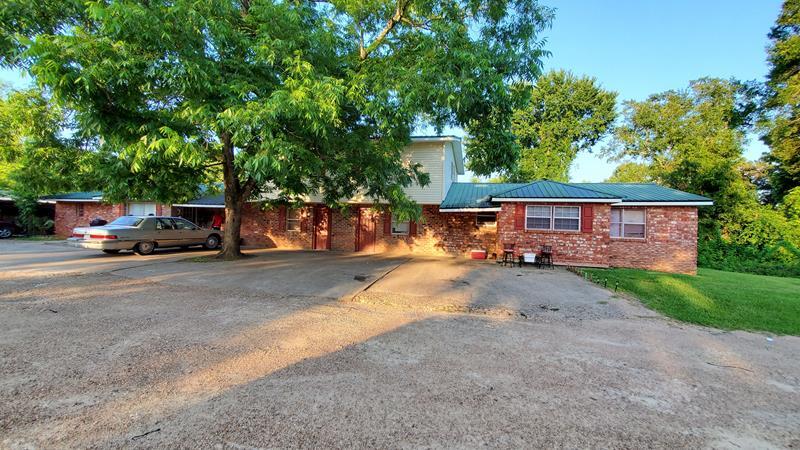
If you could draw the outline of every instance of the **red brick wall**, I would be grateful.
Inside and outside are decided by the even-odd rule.
[[[673,272],[696,273],[697,208],[693,207],[647,207],[646,239],[610,239],[610,205],[593,204],[592,232],[577,232],[526,230],[516,230],[514,221],[515,203],[504,203],[498,215],[498,228],[477,227],[474,213],[438,213],[438,206],[426,204],[423,208],[423,220],[418,224],[416,236],[395,236],[384,233],[384,214],[376,211],[376,252],[411,252],[417,254],[442,255],[446,254],[466,256],[471,249],[484,249],[501,254],[504,243],[514,243],[518,254],[532,250],[538,252],[541,245],[552,245],[555,264],[628,267]],[[245,245],[298,249],[311,249],[313,240],[313,209],[310,205],[301,209],[301,232],[288,232],[279,221],[279,208],[262,210],[258,204],[248,204],[243,215],[242,234]],[[335,209],[332,214],[331,249],[341,251],[354,251],[358,211],[358,206],[352,206],[344,212]]]
[[[600,266],[608,266],[610,206],[602,204],[591,204],[593,209],[592,232],[569,231],[517,230],[515,226],[515,217],[516,203],[503,203],[498,218],[498,228],[497,251],[500,255],[504,244],[514,243],[517,255],[526,252],[538,253],[541,245],[551,245],[553,253],[554,264]],[[576,204],[558,203],[551,203],[547,205],[563,205],[576,206]]]
[[[384,234],[384,217],[378,218],[376,251],[412,252],[417,254],[440,255],[467,255],[472,249],[482,249],[491,254],[496,246],[497,229],[493,227],[477,227],[475,213],[440,213],[438,205],[423,205],[423,218],[417,225],[417,232],[415,236],[411,236]]]
[[[417,232],[415,236],[398,236],[384,233],[384,216],[382,212],[376,212],[376,239],[375,252],[410,252],[422,254],[448,254],[465,255],[472,249],[486,249],[491,253],[495,247],[496,229],[476,226],[474,213],[443,214],[438,212],[438,206],[426,205],[423,209],[423,220],[417,224]],[[279,221],[280,214],[278,208],[262,209],[256,204],[248,204],[243,215],[242,228],[242,235],[245,245],[275,248],[311,249],[313,240],[313,207],[303,207],[301,232],[287,232]],[[331,240],[331,250],[355,251],[358,206],[352,206],[345,211],[334,210],[332,214]]]
[[[111,221],[124,214],[124,205],[120,204],[109,204],[94,202],[56,202],[55,209],[55,223],[54,227],[56,235],[63,238],[67,238],[71,235],[73,228],[81,226],[88,226],[90,221],[96,217]],[[82,208],[82,216],[80,213]]]
[[[358,213],[358,207],[353,206],[348,208],[344,213],[334,209],[332,213],[331,242],[331,249],[339,251],[355,251],[355,241]]]
[[[301,208],[301,231],[285,231],[285,224],[281,224],[279,218],[280,214],[278,207],[263,208],[259,203],[247,203],[243,211],[241,236],[245,245],[272,248],[303,249],[310,249],[312,245],[312,220],[313,208],[309,206]]]
[[[610,239],[609,256],[609,262],[610,266],[647,269],[668,272],[695,274],[697,263],[697,237],[698,219],[696,207],[646,207],[646,218],[645,239]]]

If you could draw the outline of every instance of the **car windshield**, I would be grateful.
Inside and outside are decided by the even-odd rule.
[[[122,216],[113,221],[108,225],[129,226],[138,226],[144,219],[140,217],[130,216]]]

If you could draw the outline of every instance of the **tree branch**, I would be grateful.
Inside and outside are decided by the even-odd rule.
[[[371,53],[378,48],[397,24],[403,20],[410,2],[409,0],[399,0],[394,15],[389,20],[385,26],[369,46],[364,49],[363,45],[360,49],[360,59],[365,60],[369,55]]]

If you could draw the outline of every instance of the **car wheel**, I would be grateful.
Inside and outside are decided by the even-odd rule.
[[[152,242],[139,242],[136,246],[135,251],[140,255],[148,255],[153,253],[155,246]]]
[[[13,235],[13,228],[10,226],[0,226],[0,239],[4,239],[9,238]]]
[[[212,235],[208,236],[204,244],[204,248],[211,250],[216,249],[219,245],[220,241],[218,236],[216,235]]]
[[[101,251],[105,252],[103,253],[110,254],[117,254],[121,251],[118,249],[106,249]]]

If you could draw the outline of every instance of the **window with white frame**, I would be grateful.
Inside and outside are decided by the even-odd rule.
[[[645,238],[646,216],[644,209],[611,208],[611,213],[610,236],[613,238]]]
[[[580,227],[580,207],[568,206],[555,206],[553,209],[554,222],[553,220],[553,228],[556,230],[579,231]]]
[[[409,234],[410,221],[398,221],[396,216],[392,213],[391,229],[392,235],[405,235]]]
[[[156,216],[156,204],[152,202],[132,202],[128,204],[128,215],[139,216]]]
[[[301,219],[301,209],[288,209],[286,216],[286,227],[287,231],[300,231]]]
[[[540,206],[532,205],[526,207],[526,229],[532,229],[547,230],[551,229],[552,207],[550,206]]]
[[[477,212],[476,215],[476,225],[479,227],[496,227],[497,217],[497,212]]]
[[[556,206],[530,205],[526,207],[526,217],[525,228],[531,230],[579,231],[580,227],[580,207],[576,206]]]

